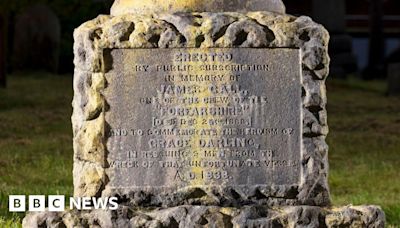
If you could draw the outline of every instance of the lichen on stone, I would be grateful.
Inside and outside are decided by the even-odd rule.
[[[112,17],[108,16],[101,16],[80,26],[74,33],[75,43],[74,47],[75,59],[75,83],[74,112],[73,117],[75,158],[78,162],[75,166],[88,163],[104,169],[105,177],[97,178],[100,182],[96,188],[87,188],[81,173],[75,172],[75,191],[87,196],[110,194],[122,196],[132,194],[124,191],[111,191],[103,180],[107,180],[106,161],[107,153],[102,129],[108,125],[104,121],[104,114],[107,110],[107,105],[102,96],[102,90],[108,84],[103,75],[107,70],[106,61],[104,53],[108,50],[119,48],[180,48],[184,47],[199,48],[227,47],[236,48],[296,48],[301,50],[303,90],[303,134],[301,183],[298,187],[254,186],[249,189],[234,186],[233,191],[238,193],[234,196],[225,195],[227,188],[201,188],[206,195],[200,199],[189,198],[190,189],[179,191],[174,194],[159,192],[143,192],[145,201],[150,205],[176,206],[182,204],[207,204],[219,205],[222,201],[226,205],[237,205],[241,202],[256,203],[265,203],[269,205],[295,205],[302,204],[326,206],[330,204],[327,180],[328,170],[326,138],[327,132],[325,80],[328,74],[329,58],[327,52],[329,37],[328,32],[320,25],[314,22],[308,17],[298,17],[268,12],[250,12],[248,13],[166,13],[144,15],[130,14]],[[130,199],[139,205],[143,202],[139,199]],[[257,197],[253,194],[261,194],[265,197]],[[85,170],[81,167],[76,169]],[[97,188],[98,192],[92,190]]]

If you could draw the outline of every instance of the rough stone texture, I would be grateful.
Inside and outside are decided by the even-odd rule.
[[[328,74],[329,58],[327,54],[329,36],[326,30],[307,17],[295,17],[265,12],[254,12],[250,13],[195,13],[159,14],[140,16],[133,14],[113,17],[101,16],[82,25],[74,33],[75,43],[74,48],[75,58],[74,97],[73,104],[74,110],[72,118],[74,137],[74,180],[75,196],[103,196],[116,195],[119,199],[119,209],[115,211],[101,210],[29,213],[22,223],[24,227],[161,227],[339,227],[384,227],[385,219],[384,213],[379,207],[369,206],[334,208],[320,207],[330,205],[327,180],[328,166],[327,158],[328,148],[325,139],[328,132],[327,121],[325,80]],[[302,68],[302,113],[303,121],[301,163],[301,185],[292,189],[283,189],[273,185],[270,189],[250,188],[243,191],[234,187],[209,190],[200,186],[183,188],[170,195],[148,191],[112,192],[108,187],[109,182],[105,130],[108,126],[105,120],[105,115],[109,109],[102,93],[108,85],[105,75],[108,70],[104,53],[111,49],[162,48],[187,48],[244,47],[272,48],[283,47],[300,49]]]
[[[200,0],[165,0],[161,1],[153,0],[116,0],[111,9],[111,15],[116,16],[130,13],[135,14],[157,13],[178,12],[236,12],[259,11],[268,11],[278,13],[285,13],[285,7],[282,0],[212,0],[208,1]]]
[[[128,206],[123,206],[117,211],[111,211],[95,210],[88,212],[69,211],[60,213],[49,212],[35,213],[30,213],[23,221],[23,227],[28,228],[35,228],[42,227],[55,228],[64,227],[68,228],[77,227],[100,227],[104,228],[119,227],[124,227],[163,228],[167,227],[178,228],[206,227],[225,228],[260,228],[258,227],[275,228],[279,227],[286,228],[315,228],[319,227],[336,228],[383,228],[385,225],[385,216],[383,212],[379,207],[373,206],[349,206],[341,208],[326,208],[307,206],[301,206],[283,207],[271,209],[264,206],[244,206],[239,209],[235,208],[208,206],[181,206],[172,208],[164,209],[159,208],[146,210],[144,209],[133,209]]]
[[[103,56],[104,51],[116,48],[160,48],[195,47],[199,48],[222,47],[257,47],[270,48],[282,47],[297,48],[301,49],[303,97],[303,134],[301,166],[301,182],[299,187],[282,189],[278,186],[273,186],[269,189],[250,188],[245,190],[230,188],[223,188],[212,191],[206,188],[192,187],[177,190],[174,195],[142,191],[122,193],[118,197],[130,199],[133,205],[148,206],[175,206],[185,204],[220,205],[225,206],[240,205],[244,203],[256,203],[270,205],[314,205],[325,206],[330,204],[327,180],[328,166],[327,157],[328,147],[324,140],[328,132],[326,106],[325,80],[328,74],[329,58],[327,54],[329,35],[324,28],[307,17],[296,17],[265,12],[253,12],[249,13],[197,13],[157,14],[150,16],[140,16],[132,14],[114,17],[100,16],[93,20],[85,23],[74,32],[75,71],[74,84],[75,96],[73,102],[74,111],[72,118],[73,125],[75,158],[74,167],[74,187],[76,196],[106,196],[112,194],[107,188],[108,181],[104,133],[104,129],[107,125],[104,120],[104,113],[108,109],[100,91],[107,85],[104,75],[106,71]],[[268,197],[272,191],[275,197]],[[239,33],[242,38],[238,39]]]
[[[106,131],[107,139],[107,160],[110,165],[106,173],[110,180],[107,186],[122,196],[136,191],[150,192],[154,195],[164,195],[179,204],[177,199],[185,201],[176,190],[196,186],[197,196],[192,196],[189,200],[197,200],[204,195],[213,196],[218,194],[224,196],[208,197],[207,202],[216,205],[224,205],[239,204],[241,200],[251,202],[264,201],[268,198],[281,198],[292,199],[299,186],[301,175],[302,102],[300,53],[298,49],[281,48],[277,49],[263,48],[212,48],[208,49],[188,48],[176,48],[172,49],[114,49],[107,58],[112,63],[112,69],[105,74],[108,85],[103,94],[109,108],[105,115],[105,120],[109,126]],[[156,71],[159,66],[170,66],[177,55],[222,54],[231,60],[213,61],[209,63],[190,61],[191,70],[175,74],[173,82],[165,82],[165,75],[171,75],[170,71]],[[210,110],[200,115],[161,114],[160,110],[177,109],[193,110],[193,105],[186,102],[144,104],[137,99],[143,97],[165,97],[177,99],[187,96],[198,99],[196,110]],[[265,70],[244,70],[239,73],[234,70],[207,71],[200,68],[208,65],[218,66],[233,66],[249,64],[269,67]],[[224,130],[234,129],[276,129],[275,133],[259,135],[247,135],[223,134]],[[185,134],[162,135],[146,134],[150,130],[165,130],[192,131],[214,130],[214,134]],[[208,75],[212,74],[221,76],[220,80],[208,81],[189,80],[180,78],[179,74],[190,75]],[[245,124],[228,125],[224,124],[204,124],[205,119],[222,120],[226,118],[249,121]],[[189,91],[177,95],[161,90],[165,86],[188,88],[195,86],[199,92],[193,93]],[[218,145],[217,141],[243,139],[251,139],[256,145]],[[232,85],[241,89],[225,95],[220,93],[216,94],[209,90],[210,86],[222,88],[226,85]],[[202,100],[222,96],[228,98],[240,97],[242,101],[210,104]],[[209,113],[215,108],[236,108],[241,114],[214,115]],[[164,154],[175,150],[183,151],[183,156],[166,156],[148,157],[149,151]],[[165,148],[160,142],[182,140],[185,145],[173,145],[173,149]],[[120,130],[139,129],[146,133],[141,135],[128,133],[121,135]],[[250,103],[249,97],[267,97],[267,102]],[[179,122],[173,125],[167,124],[153,125],[155,119],[167,122],[172,119]],[[224,151],[224,156],[207,155],[204,151]],[[251,198],[235,199],[235,195],[257,195],[258,190],[260,195]],[[135,66],[144,64],[148,66],[147,71],[137,72]],[[187,122],[195,120],[200,124],[181,124],[182,120]],[[153,197],[151,204],[158,205],[159,197]],[[135,151],[135,156],[128,157],[126,150]],[[211,146],[201,146],[201,142],[213,142]],[[239,78],[232,81],[230,76],[240,74]],[[267,149],[274,150],[270,155],[265,154]],[[152,163],[151,168],[142,166],[147,163]],[[286,134],[281,131],[290,129],[291,133]],[[176,167],[165,167],[172,162]],[[180,66],[188,64],[179,62],[175,66]],[[244,165],[231,165],[239,161]],[[230,155],[240,151],[240,156]],[[204,165],[192,165],[200,162]]]

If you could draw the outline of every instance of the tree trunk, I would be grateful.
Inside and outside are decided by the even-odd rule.
[[[369,52],[369,60],[368,65],[364,72],[363,77],[364,79],[368,79],[383,78],[385,74],[384,73],[384,51],[385,47],[384,45],[383,22],[383,0],[370,0],[370,29]]]
[[[6,34],[7,24],[5,15],[1,12],[0,13],[0,87],[6,87],[6,50],[5,52],[6,44]]]

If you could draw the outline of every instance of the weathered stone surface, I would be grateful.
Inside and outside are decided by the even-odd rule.
[[[130,14],[117,17],[101,16],[84,24],[75,31],[74,62],[76,67],[74,83],[75,95],[73,103],[74,111],[72,118],[74,130],[75,159],[74,172],[75,196],[114,195],[128,198],[132,205],[145,206],[175,206],[183,204],[220,205],[228,206],[246,204],[289,205],[326,205],[330,204],[327,177],[328,166],[327,159],[328,148],[325,142],[325,138],[328,131],[326,113],[326,98],[324,82],[328,73],[329,58],[327,52],[329,36],[325,29],[307,17],[295,17],[267,12],[253,12],[249,13],[200,13],[156,14],[148,16]],[[106,75],[114,66],[109,64],[108,54],[110,49],[167,48],[197,48],[204,51],[210,48],[289,48],[299,49],[302,73],[301,90],[300,95],[303,127],[301,134],[300,181],[298,185],[284,187],[272,184],[267,188],[254,185],[249,187],[232,186],[228,187],[221,185],[209,188],[205,185],[195,185],[176,189],[172,195],[167,191],[153,191],[144,189],[140,191],[114,191],[110,189],[109,163],[106,162],[110,155],[103,134],[110,126],[107,122],[106,113],[113,109],[106,101],[104,92],[111,84]],[[83,166],[91,167],[91,172],[82,172],[87,169]],[[282,61],[283,68],[287,62]]]
[[[74,33],[75,67],[73,113],[72,117],[74,137],[74,196],[114,196],[118,197],[119,207],[117,211],[103,210],[29,213],[22,223],[25,227],[182,227],[380,227],[384,227],[385,217],[382,210],[375,206],[328,208],[330,201],[327,179],[328,169],[328,147],[324,139],[328,135],[325,80],[329,72],[329,58],[327,54],[329,36],[326,30],[307,17],[296,17],[268,12],[244,13],[167,13],[147,15],[126,14],[113,17],[101,16],[82,25]],[[284,157],[298,161],[298,167],[284,170],[277,174],[272,171],[235,173],[235,179],[210,183],[185,181],[177,182],[170,179],[171,174],[162,170],[113,170],[116,161],[125,159],[126,154],[135,158],[135,145],[142,151],[146,144],[139,139],[124,139],[115,135],[122,126],[130,127],[137,124],[146,128],[149,120],[156,116],[152,108],[137,106],[135,99],[154,97],[154,86],[160,85],[158,77],[163,76],[152,70],[151,74],[139,73],[145,63],[155,64],[172,62],[173,54],[181,51],[207,53],[213,50],[226,50],[240,55],[239,63],[266,61],[274,58],[279,64],[270,62],[272,68],[281,67],[263,76],[275,82],[271,84],[262,81],[259,72],[243,73],[248,78],[238,83],[257,95],[266,94],[274,99],[271,103],[277,111],[260,119],[271,125],[272,119],[281,125],[293,124],[295,143],[282,143]],[[276,145],[267,139],[260,139],[262,146]],[[284,106],[289,109],[286,114],[290,119],[281,114]],[[139,81],[131,77],[146,77]],[[282,91],[270,93],[274,88]],[[273,78],[281,74],[280,80]],[[191,97],[184,93],[183,98]]]
[[[116,0],[111,9],[111,15],[116,16],[130,13],[135,14],[160,13],[190,12],[236,12],[259,11],[267,11],[279,13],[285,13],[285,7],[282,0],[211,0],[207,1],[201,0],[165,0],[161,1],[153,0]]]
[[[115,227],[132,227],[155,228],[172,227],[187,228],[204,227],[227,228],[261,227],[304,228],[324,227],[331,228],[357,228],[361,227],[368,228],[383,228],[385,224],[385,216],[383,212],[379,207],[373,206],[350,206],[339,208],[326,208],[307,206],[296,206],[288,207],[270,208],[263,206],[244,206],[240,208],[234,208],[210,206],[182,206],[164,209],[159,208],[153,209],[134,209],[127,206],[123,206],[117,211],[109,211],[95,210],[88,212],[69,211],[60,213],[42,212],[44,213],[31,213],[23,220],[23,227],[28,228],[46,227],[50,228],[67,227],[65,228],[80,227],[84,226],[108,228]]]
[[[242,48],[238,49],[218,48],[203,49],[182,48],[178,49],[124,49],[112,50],[106,59],[113,64],[105,67],[112,69],[104,74],[108,85],[102,94],[109,107],[105,113],[105,121],[108,125],[106,132],[109,170],[108,171],[109,183],[107,187],[116,192],[124,192],[147,191],[172,196],[177,189],[196,186],[211,192],[229,192],[232,187],[240,195],[248,195],[248,189],[257,189],[265,194],[264,198],[275,197],[290,197],[300,184],[302,113],[300,53],[298,49],[256,49]],[[93,142],[88,142],[89,148],[80,145],[81,149],[88,151],[92,148]],[[272,192],[271,188],[279,188],[281,192]]]

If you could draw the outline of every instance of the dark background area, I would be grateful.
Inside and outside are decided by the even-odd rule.
[[[114,0],[16,0],[8,1],[2,0],[0,4],[0,68],[2,72],[10,74],[16,71],[25,70],[33,71],[40,70],[44,70],[60,74],[73,73],[73,33],[74,29],[84,22],[93,18],[100,14],[108,14]],[[52,64],[48,60],[53,58],[57,58],[58,63]],[[56,46],[52,46],[53,39],[58,39]],[[21,57],[18,49],[22,49],[25,55]],[[0,76],[3,86],[5,83],[4,76]],[[52,51],[56,52],[56,57],[50,56]],[[59,38],[55,37],[52,33],[59,33]],[[49,67],[49,65],[57,65],[57,68]],[[25,57],[29,60],[25,62]]]
[[[316,21],[322,23],[329,31],[331,35],[330,54],[332,58],[331,71],[333,76],[344,78],[350,73],[357,74],[364,79],[386,78],[389,72],[387,71],[389,63],[400,62],[400,1],[396,0],[305,0],[298,1],[294,0],[286,0],[287,11],[295,15],[309,15]]]
[[[0,82],[4,87],[6,83],[6,73],[10,74],[15,71],[26,70],[43,70],[59,74],[73,73],[73,54],[72,50],[73,42],[73,30],[82,23],[95,17],[99,14],[108,14],[114,0],[39,0],[33,1],[23,0],[0,2]],[[331,32],[330,54],[332,58],[331,75],[340,78],[345,78],[350,74],[356,75],[364,79],[387,78],[387,70],[389,62],[400,62],[400,1],[395,0],[285,0],[288,14],[311,16],[314,20],[323,24]]]

